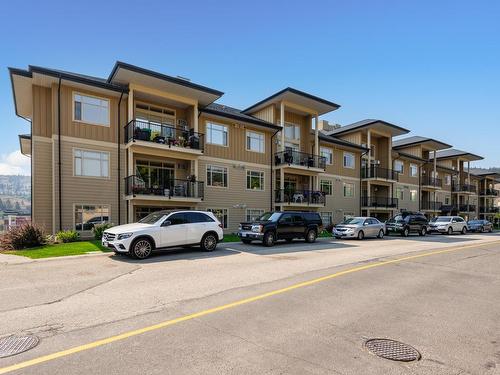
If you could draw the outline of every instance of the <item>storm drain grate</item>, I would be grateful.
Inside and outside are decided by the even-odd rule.
[[[376,338],[377,339],[370,339],[365,342],[365,347],[372,353],[380,357],[391,360],[396,361],[401,361],[406,362],[417,361],[421,359],[421,355],[416,349],[411,346],[401,342],[393,340]]]
[[[12,356],[29,350],[35,347],[39,342],[39,337],[31,335],[26,336],[11,336],[0,339],[0,358]]]

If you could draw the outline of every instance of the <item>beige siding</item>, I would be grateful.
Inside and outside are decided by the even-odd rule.
[[[422,149],[420,145],[416,146],[410,147],[408,147],[400,150],[403,152],[407,154],[409,154],[413,156],[420,157],[421,159],[422,155]]]
[[[265,121],[272,123],[275,123],[275,108],[274,104],[272,104],[252,114],[253,116]]]
[[[403,159],[397,159],[401,161],[402,161],[404,165],[404,172],[399,174],[399,182],[405,184],[411,184],[418,185],[419,183],[419,179],[418,174],[420,171],[420,167],[418,163]],[[410,174],[410,166],[411,164],[415,164],[418,168],[418,172],[416,177],[412,177]]]
[[[395,184],[395,189],[401,189],[403,192],[403,200],[398,199],[398,208],[403,210],[412,211],[419,211],[420,190],[418,185],[402,183],[399,183]],[[416,201],[410,201],[410,190],[416,190]],[[399,198],[396,194],[396,191],[394,191],[394,197]]]
[[[52,224],[53,217],[52,204],[53,206],[52,172],[53,167],[52,160],[52,141],[47,137],[42,140],[33,139],[32,161],[33,165],[32,188],[32,205],[33,219],[35,223],[43,227],[48,233],[52,233],[53,229]]]
[[[47,137],[51,137],[53,132],[52,127],[52,101],[51,90],[52,89],[38,86],[33,86],[33,114],[32,123],[33,127],[32,131],[32,135],[37,136]]]
[[[345,140],[349,142],[354,143],[360,145],[362,144],[362,133],[360,132],[353,132],[355,133],[351,133],[343,135],[338,136],[338,138]]]
[[[326,205],[318,210],[321,212],[331,212],[333,217],[333,223],[335,224],[339,223],[343,220],[344,214],[348,213],[356,216],[360,214],[359,210],[360,198],[360,184],[359,179],[352,179],[320,175],[320,180],[328,180],[332,182],[333,191],[332,195],[326,195]],[[343,196],[343,187],[344,183],[353,183],[355,187],[354,196],[349,198]]]

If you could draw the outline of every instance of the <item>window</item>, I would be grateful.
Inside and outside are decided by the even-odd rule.
[[[97,97],[85,95],[78,93],[73,93],[73,120],[78,121],[85,122],[90,124],[106,126],[110,126],[109,105],[109,100]]]
[[[321,147],[320,150],[320,156],[325,157],[326,161],[327,164],[332,165],[333,163],[333,150],[329,148],[323,147]]]
[[[345,221],[349,219],[354,217],[354,213],[350,212],[344,212],[343,217],[343,221]]]
[[[327,226],[332,224],[333,222],[333,213],[331,212],[322,212],[320,213],[323,226]]]
[[[299,125],[291,124],[285,124],[285,138],[291,140],[300,140],[300,127]]]
[[[246,212],[246,221],[249,222],[253,222],[257,220],[258,218],[264,214],[264,210],[262,209],[247,209]]]
[[[355,167],[355,158],[354,154],[346,152],[344,152],[343,157],[343,164],[344,168],[349,168],[354,169]]]
[[[404,165],[403,161],[399,160],[395,160],[394,163],[394,170],[400,173],[403,173],[404,171]]]
[[[445,177],[445,185],[451,185],[451,176],[448,174],[446,174]]]
[[[396,189],[396,197],[400,200],[404,200],[404,190],[402,188],[398,187]]]
[[[226,167],[223,167],[211,165],[207,165],[207,186],[220,187],[226,187],[228,186],[227,181],[227,176],[228,172]]]
[[[257,171],[247,170],[247,189],[250,190],[264,190],[264,172],[260,171]]]
[[[410,201],[415,202],[417,201],[417,190],[410,190]]]
[[[450,205],[450,198],[451,197],[447,196],[445,198],[445,205]]]
[[[246,148],[248,151],[252,151],[262,153],[266,152],[265,151],[265,143],[264,134],[251,131],[247,131],[246,134]]]
[[[74,149],[74,176],[97,177],[109,177],[109,153],[107,152],[92,151],[90,150]]]
[[[354,184],[352,183],[344,183],[343,186],[343,193],[344,197],[353,197],[354,195]]]
[[[207,143],[211,144],[224,146],[228,146],[228,130],[227,126],[217,124],[208,122],[206,126],[206,139]]]
[[[415,164],[410,164],[410,176],[413,177],[418,177],[418,166]]]
[[[228,220],[228,210],[224,208],[223,209],[219,208],[208,208],[207,210],[208,212],[212,212],[215,216],[220,222],[223,226],[223,228],[227,228]]]
[[[186,212],[184,214],[186,218],[187,223],[198,223],[211,222],[215,222],[212,218],[205,214],[200,212]]]
[[[320,190],[326,195],[332,195],[333,193],[333,186],[332,181],[328,180],[321,180],[320,183]]]
[[[74,206],[74,218],[75,230],[80,231],[90,231],[96,224],[100,224],[105,223],[109,221],[110,214],[110,210],[108,205],[83,205],[79,204]]]
[[[175,225],[184,224],[188,223],[187,217],[186,217],[185,213],[175,213],[170,216],[169,216],[167,220],[170,221],[171,225]]]

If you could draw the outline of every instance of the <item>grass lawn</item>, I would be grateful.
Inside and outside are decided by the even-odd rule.
[[[69,243],[55,244],[50,244],[39,247],[24,250],[6,251],[5,254],[11,254],[28,257],[34,259],[64,256],[85,254],[91,252],[109,252],[110,250],[101,246],[101,240],[93,240],[91,241],[81,241]]]
[[[233,234],[225,234],[222,242],[240,242],[240,238],[237,235]]]

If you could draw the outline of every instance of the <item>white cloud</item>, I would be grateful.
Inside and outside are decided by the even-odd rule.
[[[0,175],[30,175],[31,170],[30,165],[31,161],[30,158],[21,154],[20,149],[15,151],[8,154],[4,154],[0,155]]]

